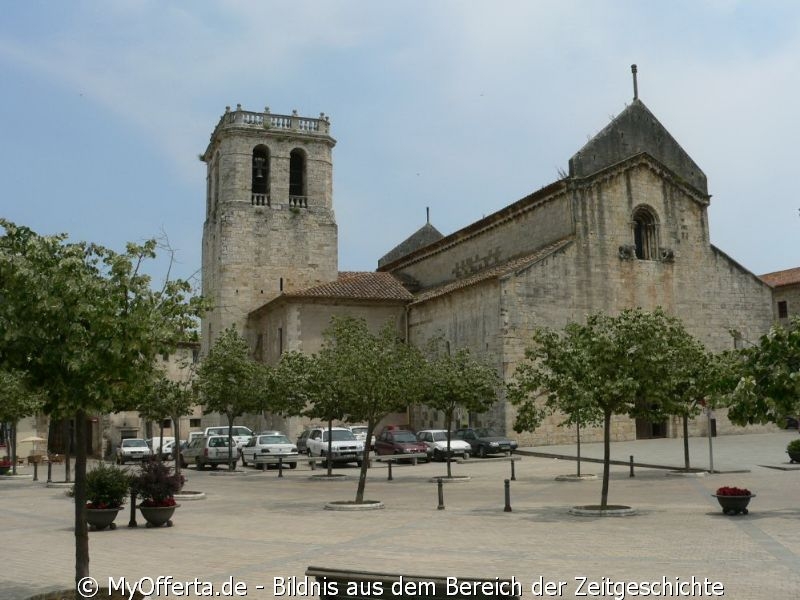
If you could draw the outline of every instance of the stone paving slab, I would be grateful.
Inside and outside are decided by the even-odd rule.
[[[472,476],[471,482],[444,488],[446,510],[437,510],[437,487],[429,479],[445,472],[444,463],[394,466],[394,481],[386,481],[386,465],[376,465],[370,472],[366,497],[384,501],[385,510],[350,513],[324,511],[326,501],[353,499],[357,483],[355,466],[335,469],[354,477],[338,482],[313,481],[307,468],[286,471],[280,480],[275,471],[246,470],[246,475],[226,478],[188,469],[187,489],[205,491],[207,500],[183,503],[174,517],[175,527],[158,529],[139,528],[127,529],[128,508],[120,514],[116,531],[90,532],[91,574],[98,579],[171,576],[180,581],[204,580],[220,586],[229,580],[247,585],[247,598],[303,597],[302,593],[276,595],[272,578],[302,578],[308,566],[459,577],[516,578],[525,583],[524,598],[532,598],[528,585],[533,581],[565,581],[561,598],[576,598],[577,577],[628,582],[697,577],[722,582],[727,600],[754,600],[796,597],[800,584],[800,538],[799,473],[759,467],[759,463],[780,462],[792,432],[715,438],[719,464],[747,473],[726,473],[697,478],[667,477],[662,469],[637,469],[633,479],[625,467],[613,467],[609,502],[635,506],[638,516],[615,519],[571,516],[569,506],[599,503],[601,481],[555,482],[555,476],[575,469],[572,461],[525,457],[514,465],[518,480],[511,482],[512,513],[504,512],[503,481],[510,477],[509,461],[489,460],[452,465],[454,474]],[[21,600],[34,593],[71,586],[74,570],[73,502],[62,491],[30,481],[0,482],[0,600]],[[757,493],[748,516],[725,517],[711,494],[721,485],[745,486]],[[678,440],[652,440],[644,442],[621,442],[617,453],[634,452],[650,461],[669,465]],[[173,594],[157,596],[171,598],[199,596]],[[587,468],[600,474],[599,464]]]

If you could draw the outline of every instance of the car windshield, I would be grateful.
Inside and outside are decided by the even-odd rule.
[[[414,435],[410,432],[394,432],[393,437],[394,441],[402,443],[415,442],[417,441]]]
[[[139,439],[129,439],[127,440],[123,440],[122,445],[124,447],[147,447],[145,440]]]
[[[444,431],[439,431],[435,432],[432,432],[432,436],[434,441],[446,441],[447,439],[447,433]]]
[[[228,437],[214,437],[209,439],[209,447],[228,447]]]
[[[282,435],[270,435],[259,437],[258,442],[260,445],[277,444],[289,444],[290,442],[286,436]]]
[[[333,441],[342,441],[355,440],[355,436],[353,434],[350,430],[334,430],[331,432]],[[323,431],[323,441],[328,441],[328,431]]]
[[[479,437],[483,438],[490,437],[501,437],[495,432],[489,429],[484,428],[475,429],[475,434]]]

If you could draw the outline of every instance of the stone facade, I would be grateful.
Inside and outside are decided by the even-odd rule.
[[[762,275],[760,278],[773,287],[773,300],[774,317],[777,322],[783,325],[787,325],[792,317],[800,315],[800,268],[795,268]]]
[[[662,308],[683,320],[688,330],[714,351],[734,347],[735,339],[755,340],[774,322],[772,288],[710,243],[707,211],[710,201],[705,174],[643,104],[637,99],[570,159],[568,176],[444,238],[429,223],[380,259],[378,273],[336,273],[336,227],[332,213],[330,139],[327,119],[309,120],[306,126],[283,127],[299,117],[279,117],[277,129],[270,113],[225,112],[202,159],[209,163],[207,217],[204,230],[203,290],[216,306],[203,323],[204,349],[222,328],[232,323],[244,331],[257,359],[274,364],[285,350],[317,351],[332,314],[360,316],[376,329],[389,320],[410,343],[421,345],[440,334],[455,348],[466,347],[496,367],[506,381],[511,379],[535,327],[560,328],[593,312],[618,313],[627,307]],[[650,424],[619,417],[613,421],[613,440],[679,434],[678,421]],[[308,202],[299,211],[285,182],[292,177],[286,157],[299,146],[308,157]],[[502,397],[489,412],[479,415],[457,414],[457,422],[487,425],[511,435],[516,412]],[[575,431],[559,427],[560,417],[552,416],[534,433],[517,436],[523,444],[547,444],[574,441]],[[269,146],[271,187],[268,200],[258,200],[251,186],[258,146]],[[391,417],[417,428],[442,425],[442,415],[425,407],[416,407],[408,414]],[[272,419],[268,425],[296,434],[304,421]],[[705,418],[691,422],[692,434],[705,434]],[[733,431],[723,414],[717,414],[718,430]],[[583,439],[599,439],[599,429],[582,432]]]
[[[337,230],[332,205],[332,149],[336,142],[329,135],[329,121],[322,115],[317,119],[261,113],[245,111],[239,105],[235,111],[226,110],[212,135],[209,145],[201,159],[207,163],[206,217],[203,235],[202,271],[203,295],[212,302],[212,309],[202,323],[203,356],[219,332],[232,325],[243,332],[248,313],[288,290],[299,289],[335,279],[337,275]],[[292,175],[293,154],[300,157],[298,171]],[[254,162],[260,155],[265,159],[256,175]],[[292,189],[293,177],[297,178],[297,189]]]

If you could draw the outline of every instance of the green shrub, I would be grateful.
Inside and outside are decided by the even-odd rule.
[[[162,461],[142,461],[140,472],[132,480],[132,485],[138,497],[142,499],[145,506],[159,506],[174,505],[173,495],[181,490],[184,480],[183,476],[172,473],[172,469]]]
[[[126,470],[110,464],[101,463],[86,474],[87,501],[89,508],[101,509],[108,508],[120,508],[130,493],[130,476]]]
[[[796,439],[791,442],[787,445],[787,452],[794,453],[800,453],[800,439]]]

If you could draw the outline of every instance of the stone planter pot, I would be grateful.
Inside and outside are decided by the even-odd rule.
[[[12,467],[10,466],[0,466],[0,475],[6,475],[12,471]]]
[[[751,499],[755,497],[755,493],[747,496],[735,496],[717,495],[713,495],[718,501],[723,510],[724,514],[729,515],[748,514],[748,510],[747,507]]]
[[[86,509],[86,522],[91,530],[102,530],[109,528],[113,530],[117,527],[113,522],[122,508],[101,509]]]
[[[788,454],[790,459],[790,463],[800,463],[800,451],[787,451],[787,455]]]
[[[171,520],[176,508],[180,506],[178,503],[172,506],[158,507],[151,507],[140,505],[138,507],[146,522],[146,527],[160,527],[165,525],[170,528],[173,524]]]

